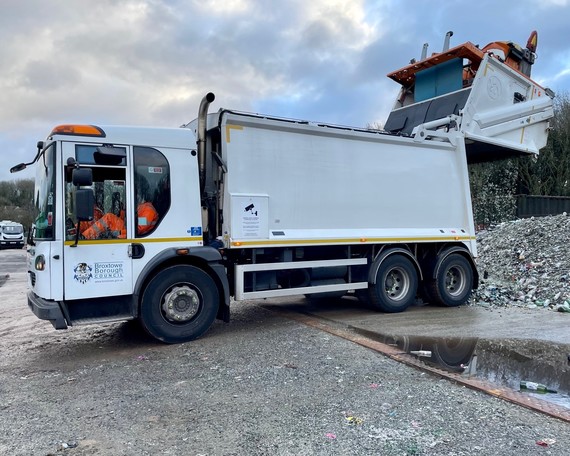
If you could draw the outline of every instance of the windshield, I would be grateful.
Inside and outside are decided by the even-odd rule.
[[[3,226],[2,228],[2,232],[6,234],[22,234],[23,232],[23,227],[18,225],[11,225],[9,226]]]
[[[36,166],[35,199],[35,206],[37,213],[35,220],[35,230],[34,237],[37,239],[54,239],[55,201],[55,142],[47,147],[43,153]]]

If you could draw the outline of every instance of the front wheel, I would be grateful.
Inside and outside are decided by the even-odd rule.
[[[179,343],[189,341],[197,338],[207,331],[215,319],[219,305],[219,292],[213,279],[205,272],[197,267],[186,265],[180,265],[167,268],[158,273],[150,282],[143,293],[140,313],[142,324],[146,331],[154,337],[166,343]]]
[[[376,283],[369,288],[370,303],[373,308],[392,313],[401,312],[405,310],[414,303],[418,285],[418,277],[417,272],[411,260],[404,255],[394,254],[384,260],[379,266],[376,276]]]
[[[473,283],[473,270],[469,261],[462,255],[455,253],[449,255],[441,262],[435,279],[429,283],[429,293],[438,304],[450,307],[458,306],[466,302],[471,294]]]

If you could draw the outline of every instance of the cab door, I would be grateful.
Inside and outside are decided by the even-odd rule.
[[[62,147],[64,163],[71,157],[83,168],[92,168],[93,183],[90,187],[94,195],[95,206],[93,220],[78,222],[74,217],[75,195],[71,169],[66,170],[64,180],[65,227],[63,280],[64,286],[64,299],[68,300],[86,298],[125,295],[132,294],[132,262],[129,239],[133,236],[133,221],[128,208],[132,206],[128,189],[130,180],[127,164],[130,158],[130,148],[125,146],[116,146],[117,150],[125,153],[109,157],[97,152],[102,144],[63,142]]]

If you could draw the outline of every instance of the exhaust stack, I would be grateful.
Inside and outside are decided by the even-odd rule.
[[[197,133],[197,142],[198,161],[200,185],[200,191],[202,192],[204,188],[206,175],[205,169],[206,163],[206,138],[207,122],[208,106],[215,100],[215,96],[212,92],[208,92],[201,101],[198,114]]]
[[[421,61],[427,58],[428,47],[429,47],[428,43],[424,43],[423,46],[421,55],[420,60]]]
[[[445,52],[449,50],[450,46],[450,39],[452,35],[453,37],[453,31],[448,31],[445,36],[444,41],[444,43],[442,52]]]

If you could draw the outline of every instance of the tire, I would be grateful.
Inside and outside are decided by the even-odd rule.
[[[180,343],[196,339],[206,332],[216,317],[219,305],[219,291],[214,281],[206,272],[196,267],[187,265],[171,266],[161,271],[150,281],[142,296],[140,316],[144,329],[155,338],[166,343]]]
[[[454,253],[447,256],[441,263],[438,269],[436,278],[429,283],[429,294],[433,299],[435,303],[450,307],[454,307],[464,304],[469,298],[472,292],[473,280],[473,270],[469,261],[463,255]]]
[[[369,288],[370,304],[374,309],[392,313],[401,312],[405,310],[414,303],[417,291],[418,283],[418,277],[417,272],[411,260],[403,255],[393,254],[384,260],[380,265],[376,274],[376,284],[371,284]]]

